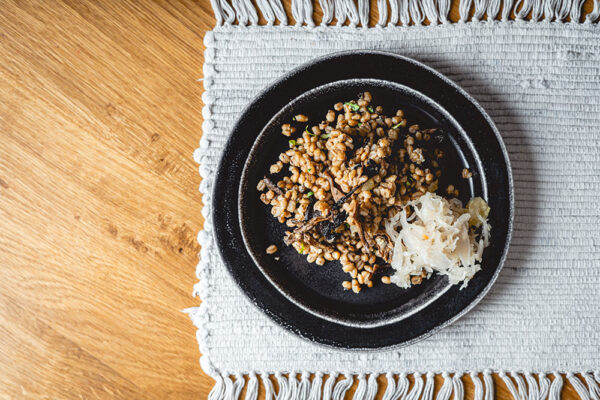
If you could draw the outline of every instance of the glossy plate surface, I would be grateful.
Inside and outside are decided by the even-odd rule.
[[[512,183],[507,155],[495,127],[483,111],[464,91],[436,72],[410,59],[386,53],[361,51],[341,53],[315,60],[289,73],[264,91],[245,109],[234,127],[217,172],[213,201],[213,221],[217,242],[224,261],[234,279],[254,304],[280,324],[302,336],[323,344],[348,348],[378,348],[406,344],[430,334],[464,314],[486,293],[500,270],[509,244],[513,218]],[[358,94],[367,90],[373,94],[373,105],[382,105],[388,115],[400,108],[404,110],[409,124],[418,123],[422,128],[436,127],[442,129],[447,139],[441,144],[447,159],[440,187],[444,188],[449,183],[459,186],[463,202],[474,196],[484,197],[491,206],[492,244],[484,251],[483,268],[464,290],[448,285],[447,278],[436,275],[423,283],[407,290],[379,283],[357,295],[342,289],[341,283],[346,277],[338,262],[330,262],[321,267],[309,263],[292,248],[284,246],[282,239],[285,229],[270,214],[270,208],[260,202],[256,184],[287,146],[289,138],[280,134],[280,126],[299,113],[308,115],[312,124],[318,123],[335,102],[358,98]],[[471,180],[460,179],[462,167],[467,167],[475,174]],[[277,257],[265,254],[265,248],[274,242],[278,247]],[[298,126],[298,133],[305,128]]]

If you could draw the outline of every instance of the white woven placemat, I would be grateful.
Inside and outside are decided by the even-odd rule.
[[[213,1],[220,24],[205,36],[204,94],[203,133],[195,158],[200,165],[206,223],[198,238],[202,248],[196,290],[202,300],[201,307],[188,310],[198,330],[202,368],[218,380],[211,398],[235,399],[245,381],[239,375],[248,374],[248,399],[256,395],[257,374],[264,378],[274,374],[281,387],[280,398],[303,399],[313,390],[313,399],[324,397],[341,398],[354,375],[359,381],[357,399],[368,398],[377,390],[376,374],[389,374],[388,400],[407,389],[406,374],[415,374],[417,383],[404,398],[416,400],[423,391],[425,400],[432,398],[432,373],[450,373],[439,397],[444,400],[452,393],[462,399],[462,385],[458,377],[470,372],[476,382],[476,398],[493,394],[489,372],[499,372],[518,399],[559,398],[562,378],[554,378],[551,385],[545,374],[565,372],[583,399],[600,399],[600,228],[600,200],[600,27],[595,21],[599,7],[584,23],[560,23],[570,10],[572,19],[578,19],[580,2],[542,0],[524,5],[551,17],[558,14],[558,22],[490,21],[444,24],[444,0],[391,1],[391,25],[409,15],[419,22],[414,6],[442,24],[436,26],[389,26],[366,29],[359,27],[312,26],[307,1],[294,1],[294,10],[303,26],[233,26],[225,1]],[[383,49],[412,57],[440,71],[473,95],[496,122],[510,154],[515,182],[516,219],[512,245],[506,265],[488,296],[461,320],[417,344],[394,351],[349,352],[318,346],[285,331],[251,305],[233,282],[219,258],[212,234],[210,205],[213,176],[230,129],[239,112],[256,93],[285,72],[314,57],[343,49]],[[277,0],[258,1],[270,21],[283,18]],[[364,18],[364,8],[352,9],[347,0],[335,12],[350,17],[354,25]],[[253,19],[248,0],[235,2],[238,20]],[[476,19],[494,7],[500,3],[475,0]],[[344,375],[346,379],[334,385],[333,378],[322,382],[321,374]],[[470,0],[463,0],[462,15],[468,15]],[[538,383],[531,374],[540,374]]]

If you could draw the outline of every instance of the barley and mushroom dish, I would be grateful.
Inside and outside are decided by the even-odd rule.
[[[372,105],[372,95],[365,91],[357,99],[335,104],[325,114],[325,119],[299,114],[281,127],[281,133],[289,138],[289,148],[279,154],[279,159],[257,185],[261,201],[271,207],[271,214],[289,228],[282,239],[286,245],[292,246],[310,262],[321,265],[337,259],[349,278],[341,283],[344,289],[359,293],[365,286],[370,288],[379,281],[385,284],[394,283],[402,287],[419,284],[435,271],[448,275],[451,283],[467,282],[479,270],[483,249],[489,242],[490,228],[486,221],[490,209],[481,198],[473,198],[465,209],[457,198],[459,191],[452,185],[439,189],[444,151],[436,145],[444,140],[442,131],[433,127],[422,127],[408,122],[401,108],[388,115],[381,106]],[[461,172],[464,179],[471,179],[472,173],[467,168]],[[272,245],[265,251],[271,255],[277,252],[277,246]]]

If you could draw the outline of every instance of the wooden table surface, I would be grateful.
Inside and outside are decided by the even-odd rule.
[[[198,171],[191,157],[201,135],[202,84],[203,34],[215,25],[209,1],[39,1],[1,0],[0,5],[0,295],[0,399],[112,399],[205,399],[214,382],[201,371],[194,327],[182,309],[199,304],[191,295],[199,249],[195,236],[202,225]],[[510,398],[503,384],[496,378],[498,398]],[[563,395],[574,399],[574,390],[566,384]],[[465,378],[468,399],[473,397],[470,381]],[[451,14],[456,21],[456,5]]]

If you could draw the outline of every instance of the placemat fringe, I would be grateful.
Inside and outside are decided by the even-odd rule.
[[[234,384],[232,380],[229,376],[225,376],[224,378],[223,376],[224,388],[225,386],[224,394],[223,396],[224,400],[234,400],[235,398],[234,396],[235,392],[234,388]]]
[[[597,20],[600,16],[600,0],[594,0],[594,6],[592,12],[590,13],[586,16],[585,23],[591,23]]]
[[[598,384],[599,382],[600,384],[600,371],[596,371],[593,378],[590,373],[585,373],[581,374],[584,378],[590,392],[591,397],[595,400],[600,400],[600,388]]]
[[[464,385],[461,378],[462,378],[462,374],[457,373],[453,375],[453,380],[454,400],[464,400]]]
[[[301,375],[301,379],[299,384],[298,387],[298,394],[299,398],[304,399],[308,399],[311,388],[310,375],[307,371],[303,371]]]
[[[547,399],[549,393],[550,383],[551,383],[549,378],[544,373],[540,373],[539,375],[538,373],[538,379],[540,387],[539,398],[540,400],[544,400]]]
[[[381,387],[377,379],[380,375],[385,377],[385,390],[381,400],[449,400],[452,396],[453,400],[464,400],[463,373],[442,372],[443,384],[435,396],[435,372],[429,371],[424,376],[418,372],[411,374],[414,382],[411,386],[407,373],[399,373],[397,380],[394,373],[379,374],[375,373],[343,374],[344,378],[338,381],[339,373],[329,372],[325,381],[323,372],[314,373],[303,371],[298,381],[298,373],[293,372],[286,375],[279,372],[272,374],[264,373],[260,374],[265,390],[265,399],[270,400],[342,400],[355,381],[357,385],[352,400],[374,400]],[[536,378],[532,372],[499,371],[498,374],[505,384],[514,400],[560,400],[564,380],[560,373],[554,372],[552,381],[543,373],[539,373]],[[238,373],[233,375],[225,374],[215,376],[216,383],[209,395],[208,400],[240,400],[243,387],[247,388],[244,400],[258,400],[259,382],[256,373],[249,373],[247,382],[243,375]],[[600,371],[579,373],[585,383],[575,373],[569,372],[565,376],[578,394],[581,400],[600,400]],[[468,374],[474,386],[474,400],[494,400],[494,385],[491,369],[480,372],[469,372]],[[271,378],[275,378],[278,388],[276,392]]]
[[[406,373],[401,373],[398,378],[398,383],[397,381],[395,389],[390,399],[391,400],[403,399],[408,391],[410,384]],[[391,381],[393,382],[395,377],[391,373]]]
[[[345,375],[345,379],[337,383],[334,388],[332,398],[334,400],[343,400],[346,393],[353,383],[353,376],[349,374]]]
[[[219,400],[224,398],[224,391],[225,393],[224,382],[223,378],[219,375],[213,377],[215,380],[215,384],[208,397],[208,400]]]
[[[264,373],[262,374],[261,375],[261,379],[265,388],[265,400],[271,400],[275,398],[275,392],[274,387],[270,379],[269,374]]]
[[[322,395],[323,400],[331,400],[333,394],[333,390],[335,386],[336,380],[338,376],[338,373],[334,372],[329,372],[329,376],[323,387],[323,397]],[[313,391],[313,397],[309,400],[317,400],[321,397],[319,397],[320,393],[314,393]]]
[[[435,381],[435,374],[431,371],[426,374],[426,376],[425,385],[423,390],[423,394],[421,400],[433,400]]]
[[[273,25],[275,21],[275,13],[268,0],[256,0],[257,7],[258,7],[261,13],[267,22],[267,25]]]
[[[593,23],[600,17],[600,0],[594,0],[594,8],[582,21],[581,17],[585,0],[459,0],[459,23],[480,21],[487,12],[487,21],[496,20],[502,1],[502,10],[501,21],[508,22],[514,13],[516,21],[527,21],[538,22],[544,17],[544,21],[565,22],[567,18],[576,23]],[[404,26],[411,25],[422,25],[426,17],[430,25],[450,22],[448,17],[452,0],[377,0],[378,19],[375,27],[393,26],[400,24]],[[271,26],[278,22],[282,25],[288,25],[288,18],[280,0],[257,0],[255,7],[251,0],[232,0],[231,5],[225,0],[211,0],[218,26],[234,24],[237,17],[237,26],[257,25],[259,20],[258,11],[265,18],[267,25]],[[318,0],[323,14],[321,26],[331,25],[335,16],[337,26],[347,23],[352,27],[368,27],[371,13],[369,0]],[[292,0],[291,13],[297,27],[304,26],[311,28],[316,26],[313,19],[315,11],[312,0]]]
[[[289,387],[287,378],[282,375],[279,373],[275,373],[275,377],[277,381],[279,388],[277,395],[277,400],[282,399],[288,399],[289,397]]]
[[[436,400],[447,400],[451,397],[452,393],[453,386],[452,382],[453,380],[451,376],[446,372],[445,371],[442,375],[442,376],[444,380],[443,384],[436,398]]]
[[[530,398],[527,390],[527,386],[521,374],[515,372],[511,372],[510,374],[516,382],[519,395],[519,399],[528,400],[532,400],[534,399]]]
[[[319,372],[317,372],[314,377],[311,383],[311,386],[309,395],[307,399],[308,400],[320,400],[321,398],[321,392],[323,384],[323,373]],[[337,375],[335,375],[332,382],[334,382]],[[324,392],[328,389],[324,388],[323,390]]]
[[[574,388],[580,397],[581,400],[590,400],[591,398],[590,392],[587,387],[583,384],[579,378],[572,373],[571,372],[566,374],[566,376],[570,383]]]
[[[554,378],[550,387],[549,395],[548,400],[560,400],[560,397],[563,385],[563,379],[562,377],[559,373],[555,372],[553,373],[554,377]]]
[[[249,376],[245,398],[245,400],[256,400],[258,399],[258,395],[259,387],[258,379],[255,373],[250,373]]]
[[[359,374],[357,380],[358,378],[358,384],[353,397],[353,400],[359,400],[364,398],[366,394],[367,390],[367,380],[365,374]]]
[[[382,397],[382,400],[391,400],[395,397],[393,397],[396,390],[396,385],[395,381],[394,376],[392,373],[388,372],[385,376],[386,376],[386,389]]]
[[[477,373],[473,372],[469,374],[474,386],[474,400],[483,400],[484,392],[483,385]]]
[[[513,398],[513,399],[518,400],[519,400],[519,394],[517,389],[510,377],[508,375],[507,376],[505,371],[500,371],[499,376],[504,382]]]

